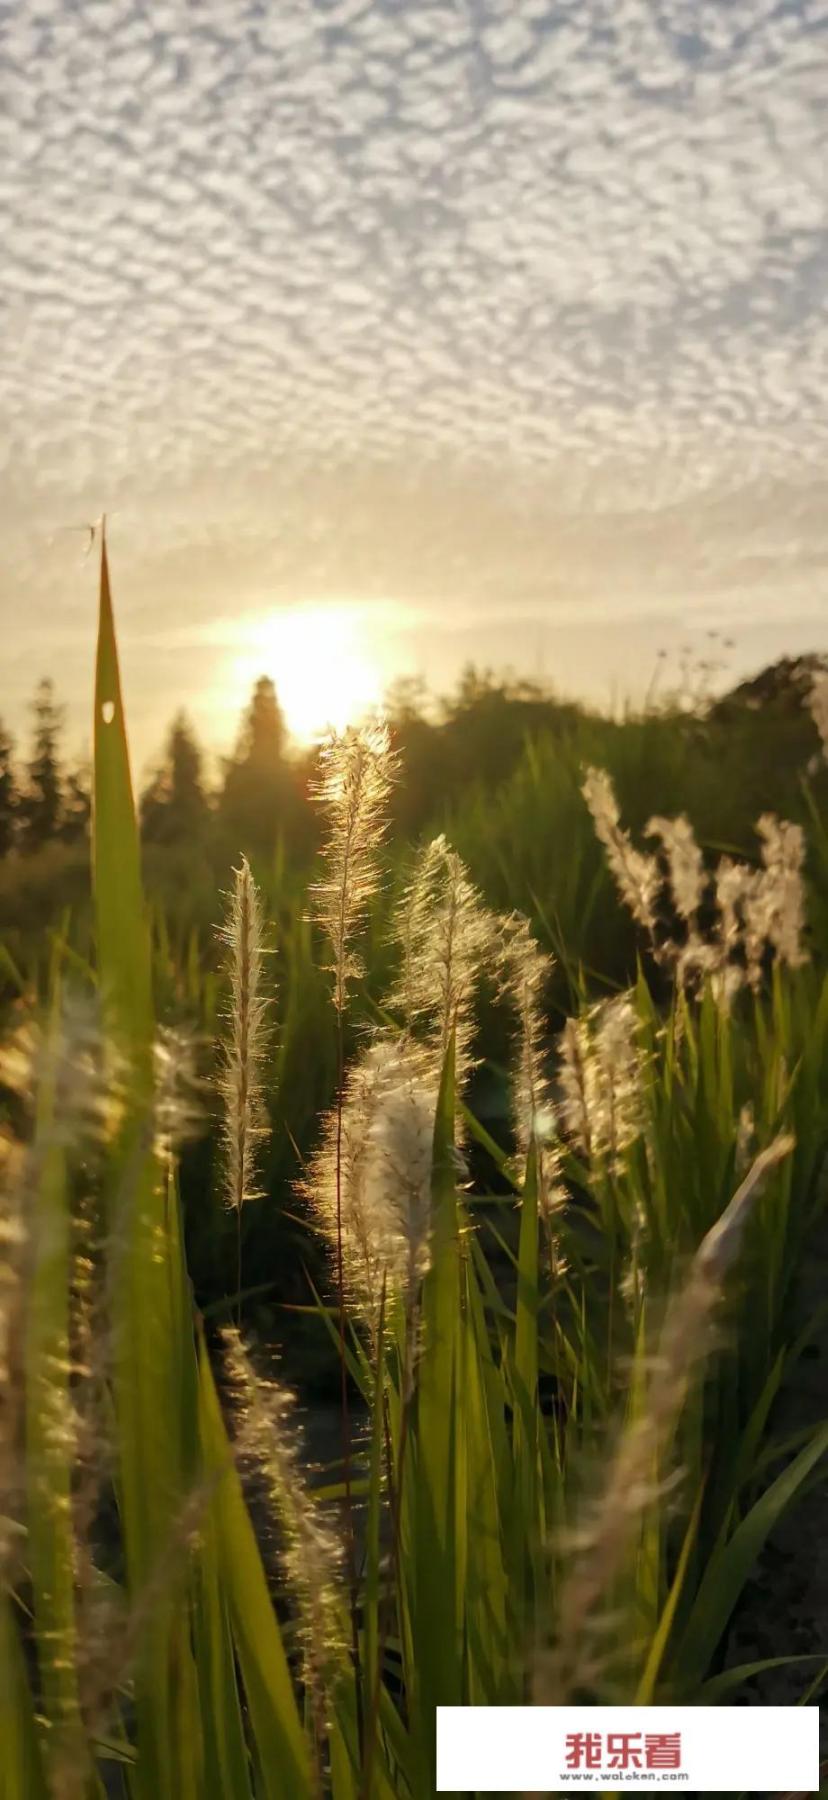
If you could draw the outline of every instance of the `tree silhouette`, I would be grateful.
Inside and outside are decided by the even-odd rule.
[[[234,756],[225,763],[224,783],[219,804],[221,824],[235,851],[242,850],[261,857],[272,856],[278,839],[290,835],[296,818],[297,794],[291,770],[285,756],[286,728],[272,679],[264,675],[257,681],[243,719]]]
[[[203,757],[192,728],[185,714],[180,711],[170,728],[162,761],[142,797],[140,811],[142,832],[146,841],[166,845],[193,844],[203,841],[208,821],[209,808],[203,780]]]
[[[65,842],[72,843],[82,842],[88,837],[92,811],[92,775],[89,763],[83,763],[67,772],[65,779],[60,835]]]
[[[272,678],[262,675],[255,684],[251,699],[242,720],[236,759],[241,764],[254,766],[263,770],[271,770],[283,757],[286,738],[286,727]]]
[[[18,800],[13,760],[13,742],[0,721],[0,856],[4,856],[12,846],[14,841],[18,806]]]
[[[39,682],[32,705],[34,723],[32,755],[27,768],[26,786],[20,801],[21,838],[24,849],[34,851],[56,835],[61,821],[63,798],[63,787],[60,757],[60,738],[63,722],[63,709],[55,702],[53,682],[47,679]]]

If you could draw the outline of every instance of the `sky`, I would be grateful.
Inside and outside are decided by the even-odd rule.
[[[468,659],[533,675],[601,704],[644,693],[658,658],[709,657],[713,630],[732,640],[717,679],[724,683],[783,653],[828,648],[828,0],[198,0],[193,5],[123,0],[0,0],[0,565],[4,661],[0,713],[19,732],[35,680],[53,674],[76,740],[89,739],[96,574],[82,526],[106,512],[128,709],[138,758],[151,756],[175,708],[184,705],[207,741],[226,744],[254,676],[271,672],[299,735],[375,701],[392,676],[416,673],[445,688]]]

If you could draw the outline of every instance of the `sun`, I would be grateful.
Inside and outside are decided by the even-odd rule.
[[[384,685],[379,660],[373,652],[367,627],[367,609],[343,602],[301,604],[267,614],[252,625],[238,677],[247,684],[261,674],[271,675],[290,735],[299,742],[310,743],[332,729],[339,731],[380,707]]]

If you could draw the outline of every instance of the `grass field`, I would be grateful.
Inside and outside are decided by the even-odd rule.
[[[317,781],[318,851],[309,869],[277,856],[213,875],[208,861],[175,903],[174,853],[143,882],[105,551],[96,681],[92,890],[70,857],[44,876],[10,863],[0,896],[7,932],[0,1448],[0,1794],[7,1800],[122,1795],[214,1800],[424,1800],[434,1792],[436,1705],[621,1700],[710,1702],[740,1693],[755,1671],[728,1665],[728,1630],[763,1544],[813,1481],[828,1447],[825,1418],[781,1438],[774,1409],[816,1327],[799,1305],[798,1274],[825,1216],[828,1115],[825,775],[805,709],[687,716],[672,710],[615,723],[561,708],[518,737],[498,780],[489,767],[493,723],[477,710],[442,740],[456,778],[406,796],[406,748],[423,774],[412,732],[350,731],[323,751]],[[341,1413],[335,1464],[311,1469],[287,1375],[303,1400],[322,1391]],[[801,1699],[818,1698],[824,1667],[802,1659]],[[53,903],[63,878],[77,884],[66,916]]]

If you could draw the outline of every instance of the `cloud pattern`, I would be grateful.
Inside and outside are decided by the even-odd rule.
[[[798,496],[820,480],[828,443],[828,225],[825,111],[828,5],[820,0],[263,0],[0,0],[0,228],[3,244],[0,403],[5,424],[0,513],[13,579],[44,600],[57,589],[43,535],[68,517],[121,508],[127,549],[142,568],[147,606],[189,546],[205,571],[236,555],[278,580],[330,580],[337,561],[356,579],[416,588],[424,556],[433,594],[476,581],[468,514],[444,529],[446,494],[511,495],[510,546],[550,501],[572,522],[596,517],[640,519],[735,489],[788,496],[774,555],[825,568],[826,545],[819,507],[810,503],[804,540]],[[525,569],[503,557],[482,585],[504,604],[516,577],[535,591],[548,544]]]

